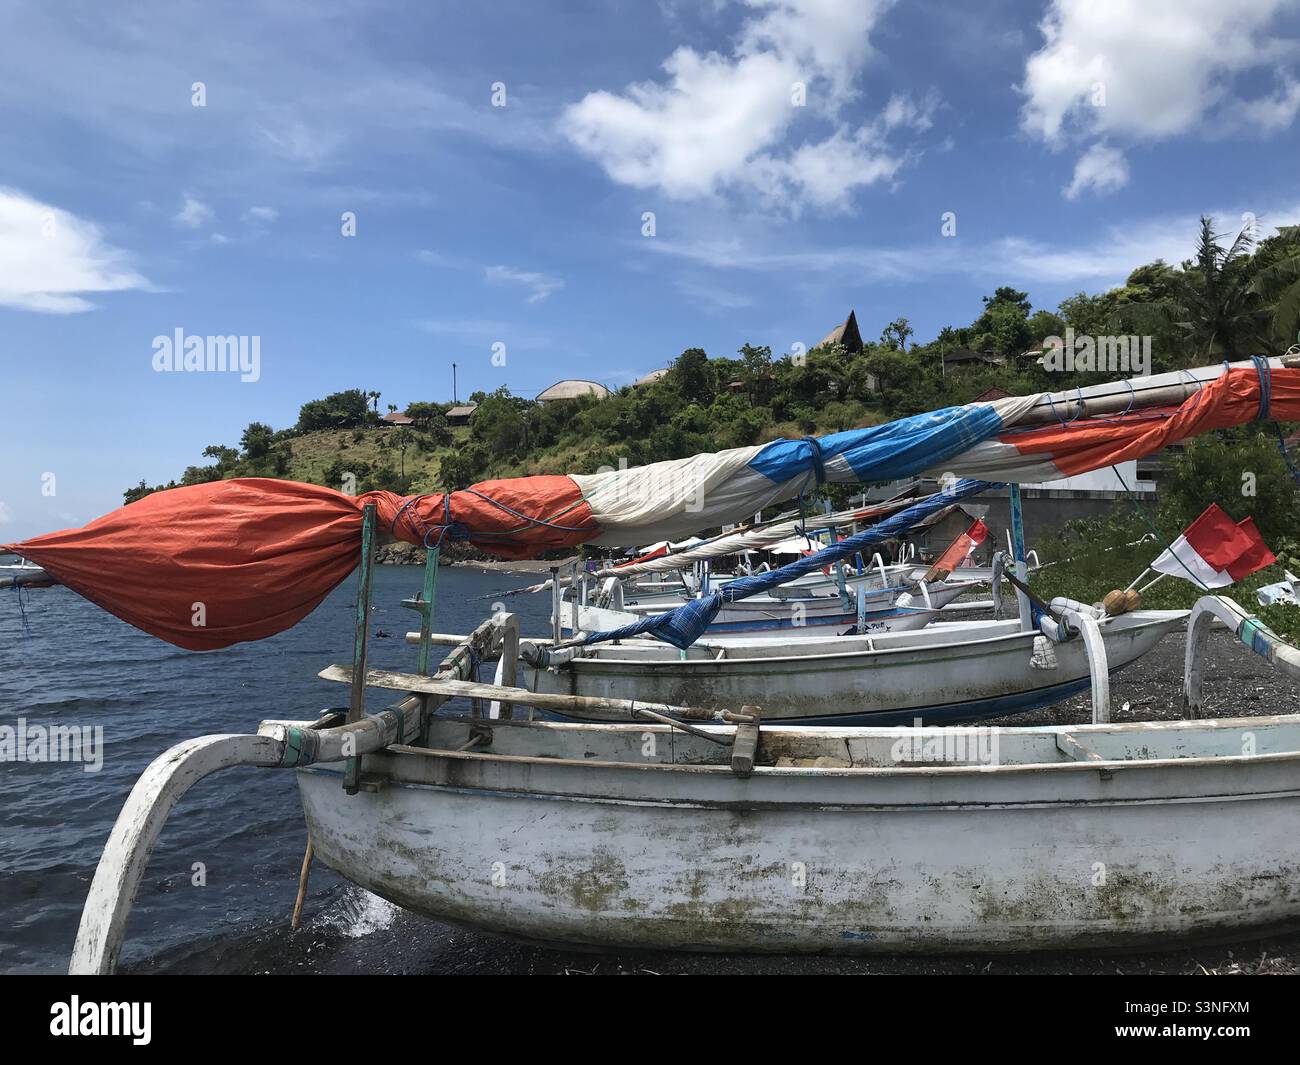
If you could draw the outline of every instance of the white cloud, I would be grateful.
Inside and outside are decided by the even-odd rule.
[[[1129,169],[1123,153],[1104,143],[1097,143],[1081,155],[1076,163],[1072,181],[1062,192],[1066,199],[1074,200],[1083,192],[1089,190],[1102,194],[1114,191],[1126,185],[1129,179]]]
[[[870,33],[892,0],[745,0],[752,10],[730,56],[680,46],[662,63],[667,79],[631,84],[621,94],[594,91],[564,112],[560,129],[577,148],[597,161],[614,181],[631,187],[657,190],[682,201],[710,197],[726,189],[747,189],[770,204],[783,203],[796,211],[804,202],[823,208],[843,207],[854,189],[893,177],[906,155],[889,147],[885,135],[901,127],[921,131],[929,127],[938,99],[932,94],[919,104],[896,95],[877,119],[853,129],[838,116],[854,95],[853,79],[870,52]],[[812,116],[832,124],[830,135],[788,146],[792,128]],[[794,106],[795,84],[806,86],[807,107]]]
[[[1300,103],[1285,84],[1282,97],[1244,102],[1236,94],[1235,78],[1243,73],[1276,70],[1295,52],[1297,41],[1277,38],[1273,22],[1281,11],[1297,7],[1293,0],[1059,0],[1053,0],[1040,27],[1045,43],[1027,62],[1021,90],[1027,97],[1021,116],[1024,130],[1056,145],[1069,132],[1092,136],[1119,135],[1133,139],[1159,139],[1195,131],[1230,111],[1266,130],[1291,121]]]
[[[213,217],[213,212],[210,207],[187,193],[183,196],[183,204],[181,208],[173,218],[173,222],[179,226],[192,229],[198,229]]]
[[[249,208],[245,215],[246,219],[268,223],[273,222],[279,218],[279,211],[273,207],[267,206],[254,206]]]
[[[1278,132],[1291,125],[1300,109],[1300,82],[1284,77],[1280,79],[1279,89],[1274,95],[1237,103],[1234,117],[1239,117],[1249,124],[1266,133]]]
[[[51,313],[75,313],[92,309],[95,305],[81,294],[148,288],[148,282],[131,267],[128,254],[106,243],[99,227],[68,212],[40,202],[16,190],[0,187],[0,245],[6,252],[0,259],[0,306]]]
[[[543,273],[518,270],[504,265],[494,265],[485,268],[485,279],[492,283],[510,283],[523,285],[531,290],[527,303],[539,303],[564,286],[564,280]]]
[[[0,500],[0,525],[13,523],[15,519],[13,511],[5,501]]]
[[[759,247],[736,238],[677,242],[663,238],[637,242],[632,246],[720,271],[767,273],[783,276],[832,276],[838,283],[895,282],[926,282],[958,275],[981,283],[1068,284],[1097,289],[1119,285],[1136,266],[1161,258],[1174,265],[1192,256],[1199,230],[1199,216],[1190,214],[1122,221],[1087,239],[1073,243],[1013,235],[981,243],[959,245],[943,239],[913,246],[888,247],[856,245],[821,246],[812,249]],[[1300,224],[1299,202],[1258,209],[1259,235],[1266,238],[1282,226]],[[1223,231],[1234,234],[1247,207],[1207,210]]]

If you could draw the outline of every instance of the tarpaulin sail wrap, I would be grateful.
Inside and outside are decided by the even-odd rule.
[[[1016,429],[1044,397],[1009,398],[950,408],[824,437],[788,440],[592,475],[546,476],[483,482],[461,492],[405,498],[381,491],[354,498],[318,486],[263,479],[221,481],[155,493],[79,529],[50,534],[5,547],[45,567],[55,578],[127,621],[182,647],[207,650],[280,632],[312,610],[358,561],[362,505],[377,502],[380,524],[401,539],[425,545],[458,538],[506,558],[521,558],[586,542],[625,546],[682,536],[733,521],[802,495],[820,483],[885,482],[924,472],[1006,481],[1048,480],[1140,457],[1192,435],[1268,416],[1280,421],[1300,421],[1300,370],[1262,361],[1225,370],[1178,406]],[[192,624],[196,603],[204,604],[206,626]]]
[[[1244,424],[1260,416],[1277,421],[1300,421],[1300,369],[1269,368],[1264,359],[1253,365],[1235,366],[1204,385],[1177,407],[1149,408],[1120,415],[1056,423],[1034,428],[1010,429],[975,445],[941,468],[955,475],[1024,482],[1050,480],[1091,471],[1146,456],[1171,444],[1214,430]]]
[[[53,533],[6,547],[44,567],[56,580],[129,623],[184,649],[209,650],[268,636],[289,628],[313,610],[358,564],[364,504],[376,503],[378,525],[404,541],[433,544],[448,530],[442,523],[450,506],[455,534],[508,557],[523,557],[547,547],[574,545],[591,534],[590,516],[567,477],[541,477],[476,486],[497,500],[489,504],[475,492],[407,498],[383,491],[352,497],[325,487],[289,481],[254,478],[219,481],[156,492],[77,529]],[[572,498],[562,525],[549,519],[564,493]]]

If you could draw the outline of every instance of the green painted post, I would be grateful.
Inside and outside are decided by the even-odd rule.
[[[372,601],[376,514],[375,504],[366,504],[363,513],[362,544],[356,605],[356,620],[354,640],[353,678],[347,723],[359,722],[365,715],[365,683],[367,668],[369,629]],[[357,781],[359,765],[356,756],[347,760],[344,779],[344,789],[349,794],[355,794],[358,789]]]
[[[402,600],[401,605],[420,613],[421,621],[417,665],[417,673],[428,677],[431,654],[432,619],[435,606],[439,553],[439,547],[427,548],[422,590],[418,598]],[[428,727],[427,703],[429,696],[421,696],[421,719],[423,723],[420,736],[421,744],[425,741],[425,733]]]
[[[402,600],[401,605],[420,614],[421,618],[420,639],[418,653],[417,671],[421,675],[428,676],[431,651],[432,618],[435,605],[439,552],[439,548],[427,548],[422,591],[417,598]]]

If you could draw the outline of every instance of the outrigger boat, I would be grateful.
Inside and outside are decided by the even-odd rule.
[[[891,481],[928,467],[1035,482],[1143,455],[1197,433],[1262,417],[1300,421],[1300,358],[1172,373],[1060,394],[979,403],[814,441],[788,441],[614,474],[490,482],[441,497],[347,496],[314,486],[255,480],[217,482],[153,494],[86,527],[10,545],[69,587],[140,627],[185,648],[208,649],[272,634],[294,623],[361,562],[353,663],[320,674],[351,686],[349,706],[311,721],[265,720],[256,734],[200,736],[163,753],[141,776],[118,818],[92,882],[70,966],[75,973],[113,970],[136,889],[169,811],[193,784],[219,770],[248,765],[296,769],[310,838],[299,899],[313,853],[351,881],[421,913],[549,943],[751,951],[993,951],[1130,946],[1197,934],[1257,934],[1300,921],[1300,715],[1118,725],[1109,722],[1110,659],[1130,661],[1183,618],[1126,608],[1112,616],[1064,599],[1037,606],[1026,589],[1018,491],[1011,491],[1019,618],[978,629],[1022,659],[1087,660],[1094,724],[991,730],[843,728],[780,725],[748,691],[694,705],[529,689],[516,618],[504,612],[482,623],[431,672],[437,549],[429,551],[420,597],[417,672],[389,673],[367,668],[374,544],[379,527],[429,546],[459,535],[513,557],[582,542],[641,543],[719,524],[802,493],[812,479]],[[1207,597],[1190,613],[1184,694],[1190,715],[1199,711],[1204,636],[1215,616],[1284,674],[1300,680],[1300,654],[1229,600]],[[699,669],[697,646],[725,592],[636,623],[679,647],[677,662]],[[935,664],[944,654],[928,632],[883,636],[866,651]],[[902,511],[844,542],[850,551],[916,517]],[[626,655],[639,634],[586,633],[584,644],[624,640],[591,656]],[[542,722],[523,717],[523,708],[624,722]],[[402,693],[386,711],[366,713],[366,687]],[[477,700],[469,717],[447,718],[437,712],[455,697]],[[584,661],[586,647],[549,645],[546,653]],[[494,684],[475,680],[480,663],[496,659]],[[189,606],[207,602],[209,625],[195,627]],[[743,577],[729,602],[763,588]],[[607,478],[631,476],[623,493]]]
[[[684,652],[656,640],[637,639],[580,650],[523,643],[524,683],[531,691],[714,708],[736,707],[745,702],[762,706],[765,720],[791,724],[898,724],[966,722],[1040,708],[1089,689],[1093,665],[1082,639],[1056,643],[1040,633],[1023,630],[1018,620],[938,623],[921,628],[936,612],[920,612],[919,630],[859,636],[813,635],[782,639],[708,633]],[[1149,652],[1161,638],[1184,627],[1187,611],[1141,610],[1110,617],[1095,613],[1109,673],[1117,671]],[[585,720],[617,719],[599,710],[574,715]]]

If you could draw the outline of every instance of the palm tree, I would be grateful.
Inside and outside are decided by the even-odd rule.
[[[400,427],[393,435],[394,443],[399,447],[401,477],[405,478],[405,452],[410,445],[414,442],[414,435],[405,427]]]
[[[1273,306],[1272,334],[1284,347],[1300,341],[1300,226],[1280,227],[1277,239],[1287,247],[1279,258],[1259,270],[1251,284],[1251,290]]]
[[[1191,350],[1183,365],[1194,365],[1212,358],[1240,359],[1268,348],[1267,314],[1260,296],[1254,289],[1250,269],[1253,238],[1245,227],[1225,250],[1213,229],[1213,219],[1202,215],[1196,254],[1167,279],[1167,298],[1145,303],[1127,303],[1115,308],[1110,317],[1110,328],[1156,333],[1171,326]]]
[[[1266,316],[1258,294],[1253,290],[1248,268],[1254,238],[1244,227],[1226,250],[1220,243],[1211,218],[1203,216],[1195,259],[1185,263],[1173,287],[1175,302],[1174,323],[1192,343],[1201,358],[1215,356],[1244,358],[1263,349],[1267,343]]]

